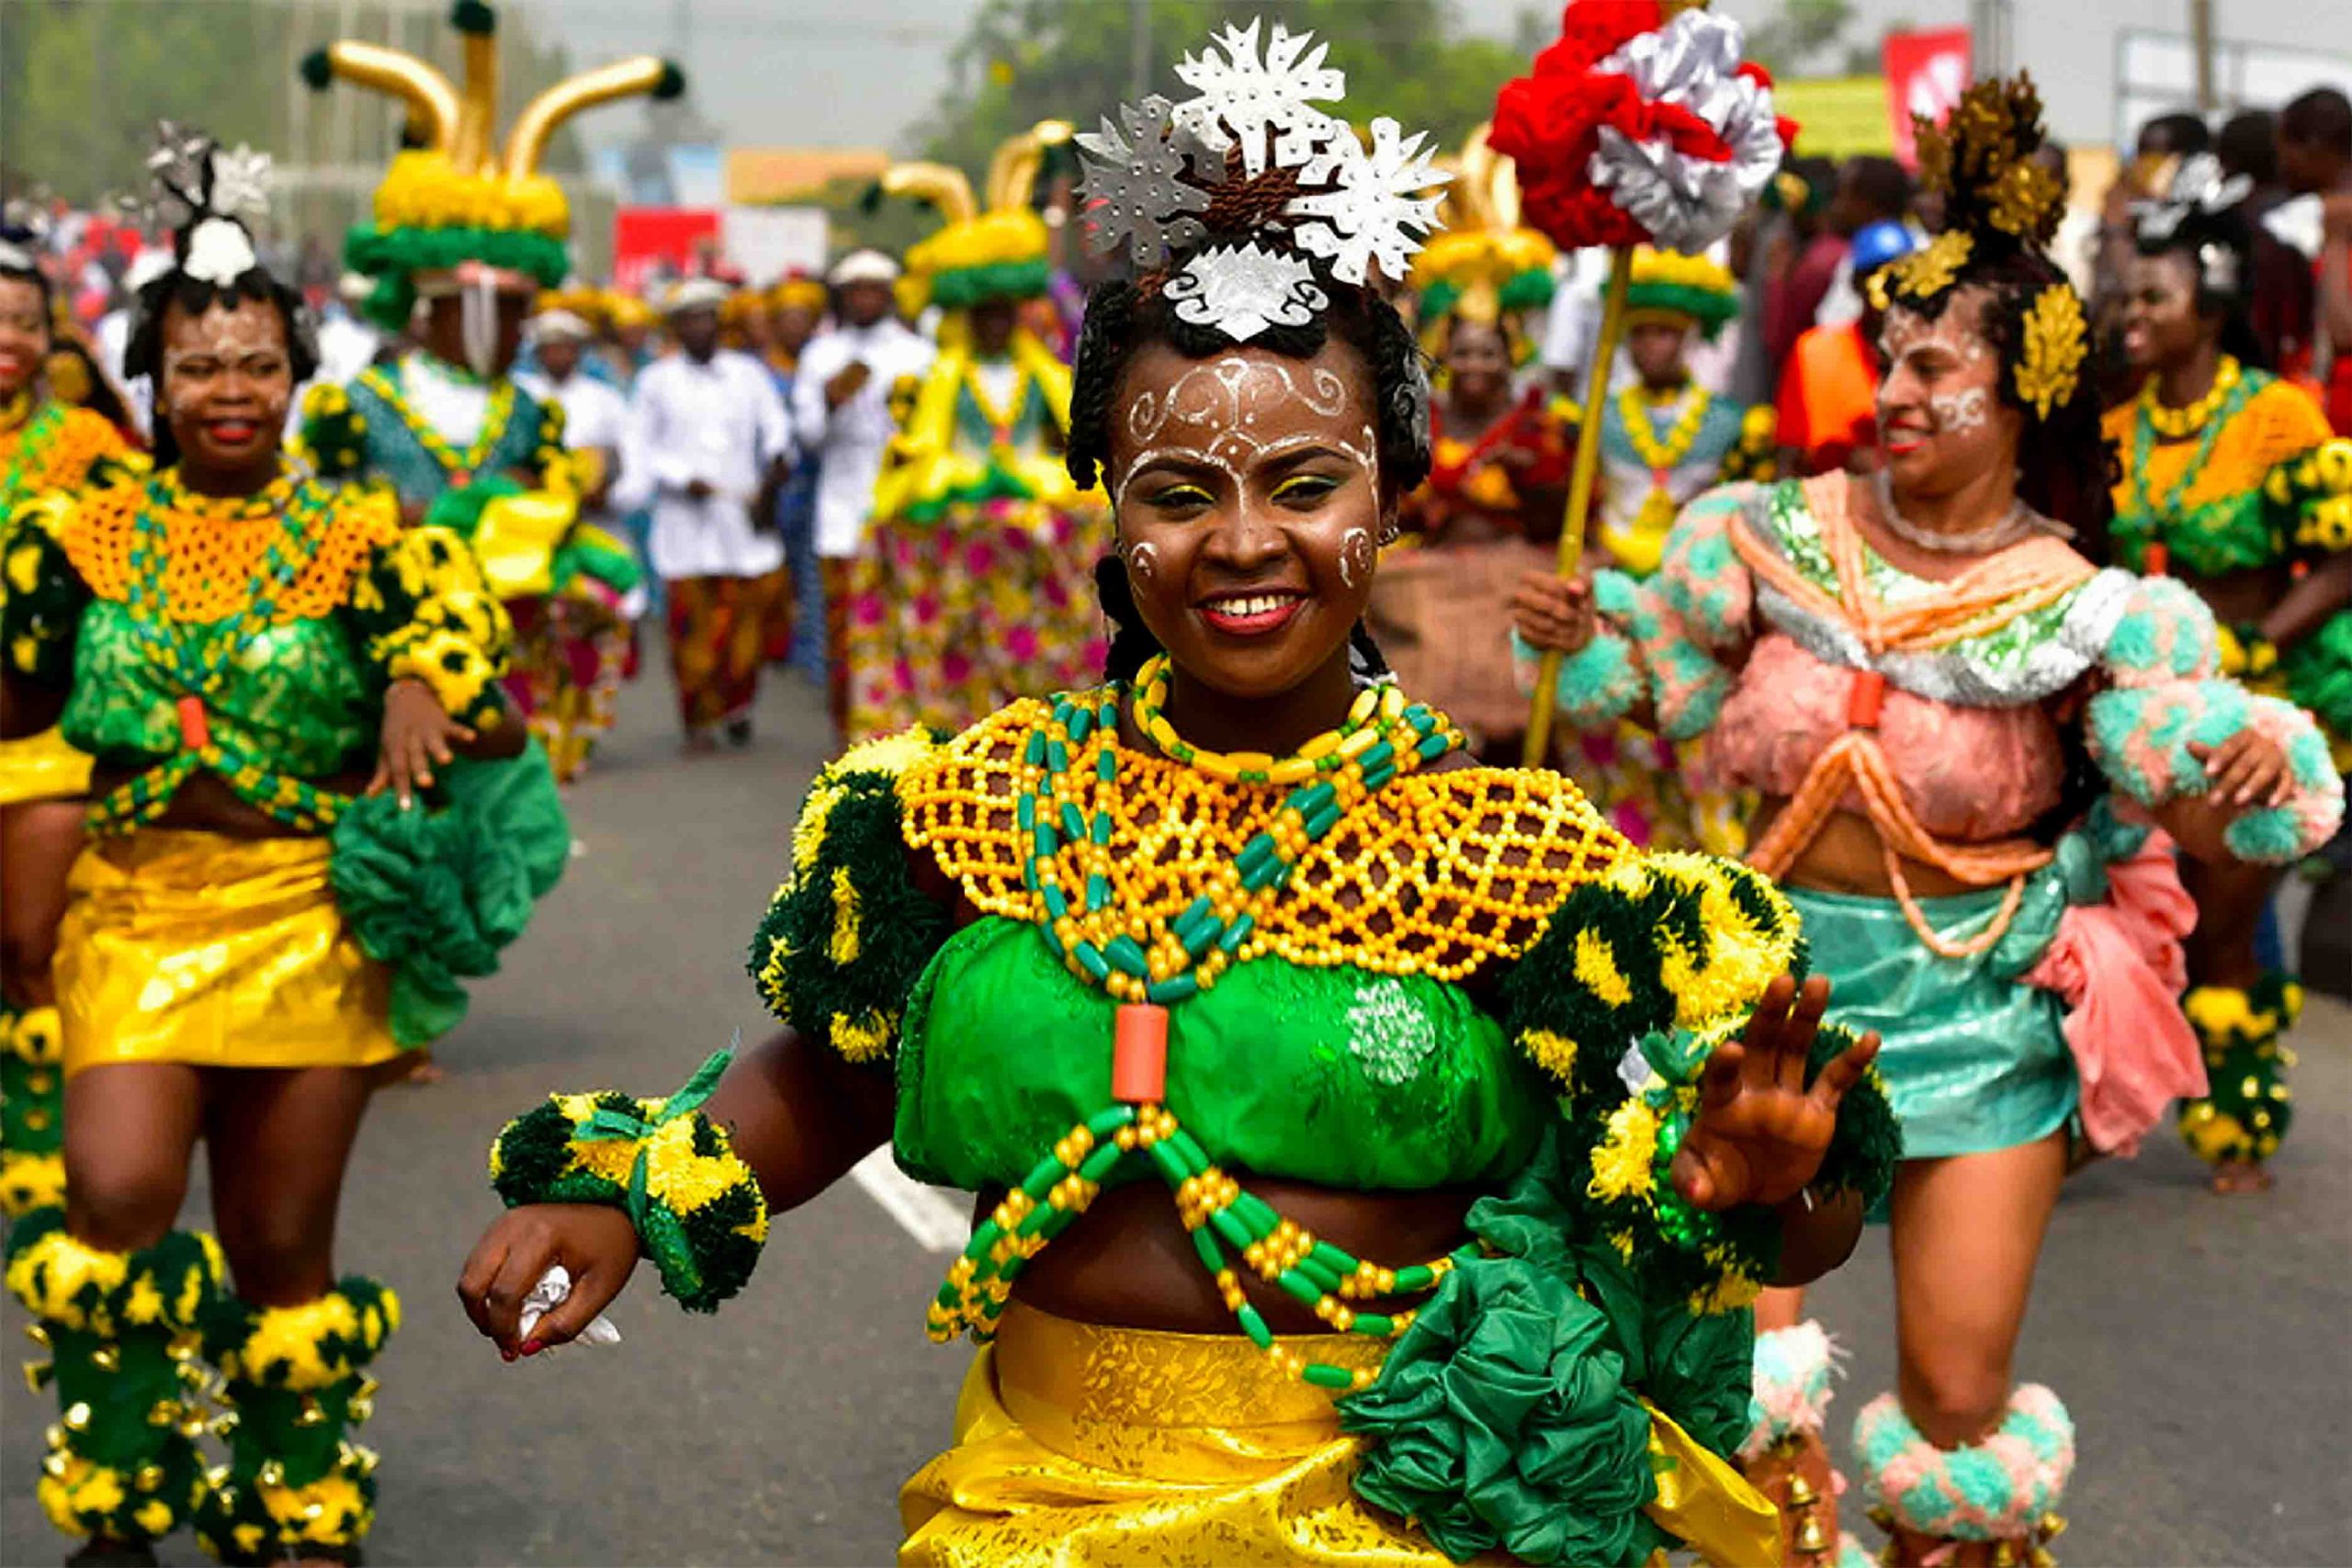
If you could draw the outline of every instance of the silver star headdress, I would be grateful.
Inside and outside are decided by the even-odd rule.
[[[1345,91],[1344,73],[1325,64],[1328,49],[1310,35],[1254,20],[1246,27],[1227,26],[1175,70],[1195,96],[1177,104],[1157,96],[1120,108],[1118,122],[1076,139],[1085,170],[1082,188],[1091,242],[1101,251],[1125,251],[1137,267],[1173,269],[1167,288],[1181,319],[1244,342],[1275,324],[1303,325],[1329,304],[1332,286],[1365,286],[1375,265],[1390,279],[1402,279],[1423,239],[1438,227],[1436,190],[1447,178],[1417,134],[1408,138],[1393,119],[1374,120],[1368,146],[1347,123],[1317,105],[1336,105]],[[1215,188],[1236,177],[1250,181],[1275,170],[1290,174],[1298,192],[1245,232],[1210,232]]]
[[[2194,153],[2177,166],[2164,197],[2132,201],[2128,209],[2139,240],[2154,245],[2169,240],[2191,217],[2214,218],[2243,201],[2252,193],[2254,182],[2245,175],[2224,177],[2219,159],[2209,153]]]

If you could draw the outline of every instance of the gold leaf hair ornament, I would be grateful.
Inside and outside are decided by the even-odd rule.
[[[2054,235],[2064,210],[2064,183],[2035,159],[2045,144],[2041,102],[2028,73],[1981,81],[1969,87],[1941,127],[1915,116],[1920,176],[1924,188],[1943,197],[1945,229],[1973,231],[1981,241],[1999,234],[2026,247],[2045,247]]]
[[[1952,288],[1976,249],[1970,232],[1953,228],[1938,234],[1928,244],[1876,270],[1865,284],[1871,305],[1883,312],[1897,296],[1927,302]]]
[[[2086,321],[2080,298],[2068,283],[2059,282],[2045,286],[2022,319],[2022,349],[2013,371],[2014,386],[2021,402],[2033,406],[2038,417],[2046,420],[2053,410],[2072,402],[2079,386],[2081,367],[2086,356]]]

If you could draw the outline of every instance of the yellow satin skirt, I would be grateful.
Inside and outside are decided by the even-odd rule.
[[[1015,1303],[1005,1310],[995,1342],[978,1353],[957,1404],[955,1446],[924,1467],[901,1489],[902,1568],[1236,1568],[1255,1564],[1325,1564],[1348,1568],[1438,1568],[1450,1561],[1416,1529],[1360,1500],[1351,1485],[1361,1441],[1341,1433],[1331,1394],[1283,1375],[1247,1338],[1114,1328],[1064,1320]],[[1762,1564],[1780,1561],[1778,1514],[1737,1472],[1653,1410],[1652,1458],[1661,1490],[1650,1514],[1717,1563]],[[1377,1366],[1385,1347],[1354,1336],[1285,1337],[1281,1343],[1311,1359],[1346,1367]]]
[[[56,727],[35,735],[0,742],[0,807],[86,795],[93,765],[91,757],[68,744]]]
[[[328,881],[329,842],[319,837],[243,840],[204,831],[144,829],[93,841],[74,864],[54,965],[67,1077],[92,1066],[118,1062],[167,1062],[232,1067],[368,1066],[398,1055],[388,1023],[389,973],[362,953],[345,925]]]

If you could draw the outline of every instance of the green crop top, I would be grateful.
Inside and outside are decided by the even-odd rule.
[[[1166,1103],[1219,1166],[1351,1190],[1507,1186],[1545,1145],[1561,1148],[1579,1215],[1629,1258],[1657,1250],[1668,1276],[1703,1294],[1762,1273],[1773,1221],[1737,1214],[1668,1236],[1658,1216],[1674,1123],[1696,1111],[1695,1071],[1712,1043],[1736,1032],[1773,976],[1804,967],[1793,912],[1766,878],[1710,856],[1641,854],[1608,828],[1566,779],[1542,772],[1472,768],[1400,777],[1311,848],[1221,981],[1169,1009]],[[917,730],[851,750],[813,783],[794,837],[792,874],[753,937],[749,965],[777,1016],[854,1062],[896,1074],[895,1156],[918,1178],[971,1190],[1011,1186],[1109,1098],[1114,1002],[1069,971],[1042,940],[1043,900],[1025,881],[1012,801],[1026,739],[1050,710],[1025,699],[944,743]],[[1162,758],[1117,747],[1088,809],[1111,811],[1109,861],[1123,907],[1164,919],[1214,882],[1215,863],[1280,807],[1281,788],[1224,782]],[[1881,1097],[1849,1098],[1824,1185],[1882,1164],[1893,1134]],[[963,926],[917,867],[928,861],[978,917]],[[1843,1046],[1842,1031],[1823,1031],[1816,1064]]]
[[[477,719],[488,704],[510,629],[464,545],[444,530],[402,530],[387,495],[311,480],[281,483],[242,504],[188,497],[167,470],[40,502],[20,512],[0,549],[13,589],[0,615],[0,641],[14,676],[69,690],[60,726],[67,741],[110,764],[147,770],[96,809],[99,829],[124,828],[159,813],[181,781],[200,765],[218,773],[250,803],[299,829],[322,828],[333,807],[302,782],[365,763],[375,744],[386,684],[401,676],[425,680],[458,717]]]

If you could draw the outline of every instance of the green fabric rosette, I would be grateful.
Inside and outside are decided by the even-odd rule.
[[[1529,1564],[1632,1568],[1669,1540],[1640,1511],[1657,1493],[1646,1450],[1650,1417],[1629,1388],[1608,1318],[1555,1273],[1521,1258],[1471,1259],[1455,1269],[1394,1348],[1376,1382],[1339,1403],[1344,1430],[1373,1438],[1354,1477],[1355,1489],[1367,1502],[1410,1518],[1455,1562],[1499,1548]]]
[[[403,810],[391,793],[358,799],[344,811],[334,831],[330,874],[339,906],[364,953],[392,969],[389,1021],[394,1038],[404,1049],[426,1045],[462,1021],[469,1002],[462,981],[495,974],[501,951],[521,934],[537,900],[554,886],[568,862],[571,834],[545,751],[535,739],[519,758],[503,761],[458,761],[442,769],[426,808]]]

